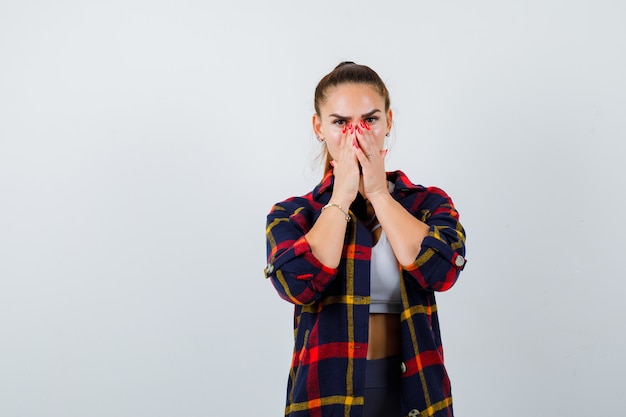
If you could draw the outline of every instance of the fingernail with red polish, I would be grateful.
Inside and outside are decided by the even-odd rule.
[[[342,134],[343,132],[345,134],[347,130],[347,128],[345,125],[342,130]]]
[[[368,131],[369,130],[371,129],[369,124],[367,123],[365,123],[365,127]]]
[[[357,127],[357,129],[358,133],[362,133],[362,131],[360,127]]]

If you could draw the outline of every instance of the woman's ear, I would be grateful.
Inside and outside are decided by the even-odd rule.
[[[312,124],[314,132],[317,137],[323,137],[322,131],[321,130],[321,126],[322,124],[320,116],[316,113],[314,113],[312,117]]]
[[[390,108],[387,113],[387,131],[388,133],[391,131],[392,127],[393,112]]]

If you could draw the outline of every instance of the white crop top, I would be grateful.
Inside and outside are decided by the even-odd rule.
[[[397,260],[383,229],[381,234],[377,243],[372,247],[371,262],[371,266],[370,293],[371,297],[370,306],[370,313],[402,313],[400,289],[400,273]],[[377,225],[374,230],[381,226]]]

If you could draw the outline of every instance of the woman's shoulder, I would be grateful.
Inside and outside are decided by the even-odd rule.
[[[320,205],[313,197],[313,192],[311,191],[306,194],[298,196],[292,196],[277,202],[273,205],[270,211],[270,214],[275,213],[282,213],[283,216],[290,216],[297,213],[311,212],[315,210],[316,207]]]
[[[427,186],[412,182],[404,172],[400,170],[395,170],[397,171],[387,172],[388,180],[393,183],[393,189],[392,193],[396,194],[399,198],[416,198],[423,202],[423,201],[427,200],[432,202],[434,200],[451,201],[450,196],[440,187],[431,185]]]
[[[312,190],[303,195],[293,196],[287,198],[274,204],[271,211],[278,210],[285,211],[291,214],[304,211],[317,211],[325,204],[321,202],[330,197],[324,197],[325,194],[329,194],[332,188],[333,178],[331,173],[326,173],[322,181],[315,186]]]
[[[435,186],[427,186],[417,183],[413,182],[403,171],[399,170],[387,172],[387,177],[390,182],[393,183],[395,192],[396,191],[413,192],[432,192],[437,193],[442,192],[446,193],[440,188]]]
[[[303,195],[297,196],[292,196],[284,199],[275,203],[274,205],[282,206],[297,207],[307,206],[315,203],[312,197],[312,193],[308,193]]]

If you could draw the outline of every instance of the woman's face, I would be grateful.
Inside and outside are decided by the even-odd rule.
[[[317,136],[324,139],[331,157],[338,148],[344,127],[349,125],[358,126],[361,120],[369,124],[371,132],[377,141],[379,149],[383,148],[385,136],[391,129],[392,117],[391,110],[385,111],[385,101],[375,88],[367,84],[348,83],[340,85],[329,90],[326,95],[326,101],[320,107],[321,115],[313,114],[313,127]]]

